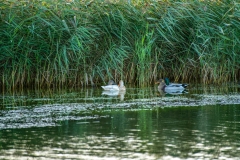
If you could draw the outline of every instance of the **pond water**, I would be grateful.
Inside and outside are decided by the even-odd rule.
[[[227,87],[219,86],[192,86],[185,93],[166,94],[158,91],[156,87],[142,88],[128,88],[125,93],[108,93],[104,92],[99,88],[56,90],[49,90],[35,91],[27,90],[23,92],[9,92],[1,94],[0,115],[0,159],[105,159],[220,159],[239,159],[240,155],[240,87],[237,85],[231,85]]]

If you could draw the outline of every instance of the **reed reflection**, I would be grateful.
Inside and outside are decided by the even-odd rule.
[[[97,119],[93,119],[73,121],[62,121],[60,126],[39,128],[17,129],[0,130],[1,139],[0,140],[1,147],[0,158],[4,159],[21,157],[26,159],[31,157],[61,159],[68,157],[75,159],[95,159],[99,158],[108,159],[140,159],[144,158],[149,159],[185,159],[189,158],[196,159],[218,159],[220,155],[224,159],[238,158],[240,145],[239,141],[240,139],[240,109],[239,105],[227,105],[225,106],[211,106],[166,108],[144,109],[133,110],[129,109],[113,110],[106,109],[95,113],[99,115]]]

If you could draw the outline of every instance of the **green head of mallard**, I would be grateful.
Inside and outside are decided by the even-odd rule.
[[[167,86],[168,84],[169,86],[170,82],[169,78],[164,78],[164,80]]]

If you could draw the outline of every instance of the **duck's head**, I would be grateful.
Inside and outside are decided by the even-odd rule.
[[[116,85],[116,84],[113,80],[109,80],[108,85]]]
[[[164,83],[165,85],[165,83],[164,79],[159,79],[159,80],[155,82],[155,84],[159,84]]]
[[[164,78],[164,80],[167,86],[168,85],[170,84],[170,82],[169,78],[165,77],[167,78]]]
[[[164,90],[165,86],[166,88],[166,84],[164,80],[165,79],[161,79],[157,81],[156,84],[159,84],[158,89],[163,90]]]
[[[124,83],[123,80],[120,80],[119,83],[119,87],[124,87]]]

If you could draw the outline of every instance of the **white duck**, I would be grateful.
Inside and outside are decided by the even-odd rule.
[[[122,80],[119,81],[119,85],[118,85],[112,80],[111,79],[108,83],[108,85],[104,86],[100,86],[105,90],[111,91],[118,90],[116,91],[121,90],[126,90],[126,89]]]

